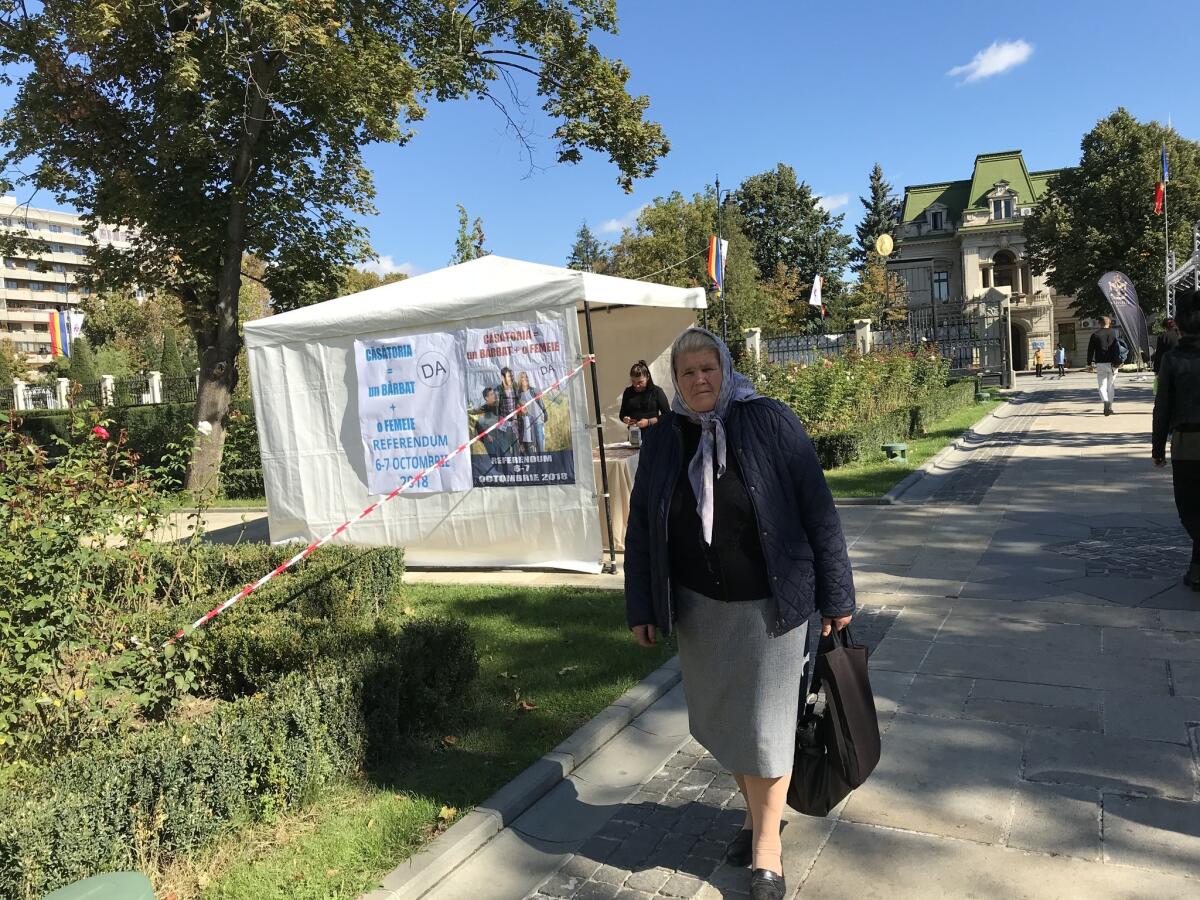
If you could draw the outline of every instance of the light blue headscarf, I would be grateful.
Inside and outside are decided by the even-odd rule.
[[[731,356],[724,342],[711,332],[700,328],[691,328],[683,333],[696,332],[706,336],[712,340],[719,358],[722,374],[722,383],[714,410],[702,413],[694,412],[685,402],[675,374],[675,355],[673,350],[671,366],[675,394],[671,410],[700,426],[701,432],[699,446],[688,466],[688,478],[697,499],[697,511],[701,520],[704,543],[711,546],[713,525],[715,480],[723,476],[726,470],[727,449],[724,421],[733,403],[753,398],[757,394],[750,380],[734,370]]]

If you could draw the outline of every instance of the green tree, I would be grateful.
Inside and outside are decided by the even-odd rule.
[[[688,200],[679,192],[656,198],[640,213],[634,226],[626,229],[611,251],[611,273],[618,276],[684,287],[710,287],[707,271],[706,250],[709,238],[716,230],[716,198],[712,186]],[[771,299],[761,287],[750,243],[741,228],[741,217],[736,205],[727,200],[723,210],[723,237],[730,242],[724,280],[731,350],[741,352],[740,330],[744,327],[757,327],[765,320]],[[709,293],[710,307],[702,317],[717,333],[722,330],[722,305],[714,293]]]
[[[348,267],[343,277],[342,287],[338,296],[343,296],[357,293],[399,281],[405,280],[408,276],[401,272],[392,272],[381,274],[356,267]]]
[[[1082,139],[1080,164],[1051,177],[1045,197],[1024,221],[1027,253],[1033,273],[1045,275],[1057,292],[1076,295],[1072,307],[1082,316],[1096,316],[1109,310],[1097,281],[1105,271],[1120,270],[1134,281],[1142,307],[1152,316],[1163,309],[1165,272],[1164,219],[1153,211],[1154,186],[1161,176],[1160,150],[1165,141],[1169,165],[1168,201],[1172,247],[1185,257],[1191,250],[1191,227],[1200,217],[1200,145],[1155,122],[1141,123],[1122,107],[1097,123]]]
[[[90,342],[86,336],[82,335],[73,342],[66,377],[83,385],[89,385],[98,381],[99,375],[96,364],[96,360]]]
[[[0,391],[11,391],[12,381],[16,379],[27,379],[30,368],[26,356],[17,351],[14,345],[8,340],[0,337]]]
[[[567,267],[578,270],[600,272],[605,270],[607,256],[604,244],[598,239],[590,229],[585,219],[577,233],[575,243],[567,260]]]
[[[759,272],[773,272],[778,262],[797,273],[799,294],[790,301],[794,308],[804,301],[816,275],[823,276],[823,296],[827,302],[838,299],[843,289],[842,274],[848,263],[851,238],[840,231],[845,215],[834,215],[820,206],[819,199],[805,182],[798,181],[794,169],[780,162],[775,169],[747,178],[733,194],[743,219],[743,230],[752,243],[754,260]]]
[[[896,217],[901,203],[895,195],[891,186],[884,178],[881,166],[877,162],[873,167],[869,177],[869,195],[858,197],[865,211],[863,218],[856,227],[856,241],[850,252],[852,267],[856,273],[861,273],[866,267],[869,254],[874,252],[876,239],[883,234],[894,235],[897,223]]]
[[[21,173],[3,189],[25,184],[85,212],[89,230],[118,222],[130,242],[93,251],[101,284],[162,286],[179,298],[199,349],[201,374],[195,417],[199,436],[188,475],[189,488],[206,489],[217,479],[230,399],[238,380],[239,300],[244,258],[250,252],[267,264],[264,280],[277,309],[334,296],[345,268],[369,256],[360,217],[373,213],[374,187],[361,147],[376,142],[404,145],[430,102],[483,97],[503,109],[516,78],[528,74],[546,115],[558,125],[552,133],[558,162],[579,162],[585,150],[605,152],[617,167],[622,188],[652,173],[669,147],[659,125],[645,119],[649,99],[627,92],[628,68],[602,54],[593,38],[617,30],[614,0],[479,0],[468,5],[431,0],[328,0],[300,3],[289,0],[179,0],[162,4],[88,0],[0,0],[0,61],[15,82],[15,99],[0,124],[5,171]]]
[[[115,344],[108,344],[94,349],[94,365],[97,376],[110,375],[117,379],[131,378],[135,370],[128,352],[122,347]]]
[[[459,222],[454,254],[449,261],[451,265],[467,262],[487,255],[491,252],[484,248],[485,236],[481,218],[477,218],[471,223],[466,209],[462,204],[458,204]]]
[[[159,370],[164,377],[171,378],[178,378],[183,377],[187,374],[184,368],[176,339],[173,331],[167,331],[164,335],[161,361]]]
[[[868,318],[880,328],[888,328],[904,324],[908,318],[907,293],[901,280],[896,275],[887,273],[885,260],[872,249],[867,254],[865,264],[854,285],[829,309],[831,329],[845,331],[851,329],[855,320]]]

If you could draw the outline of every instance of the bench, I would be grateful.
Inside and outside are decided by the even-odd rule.
[[[894,442],[882,445],[882,449],[887,455],[889,461],[895,461],[897,460],[906,461],[907,457],[907,443]]]

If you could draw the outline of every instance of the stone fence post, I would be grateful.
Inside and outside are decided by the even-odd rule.
[[[162,376],[161,372],[155,371],[148,372],[148,380],[150,399],[151,404],[161,404],[163,401],[162,386]]]
[[[761,361],[762,349],[762,332],[761,328],[746,329],[744,333],[747,352],[757,361]]]
[[[26,391],[26,382],[20,379],[14,379],[13,386],[14,410],[23,410],[28,408],[28,403]]]
[[[60,409],[67,409],[69,405],[69,398],[70,380],[67,378],[56,378],[56,394]]]
[[[860,319],[854,321],[855,340],[856,346],[861,353],[866,354],[870,353],[873,346],[873,342],[870,319]]]
[[[101,401],[103,406],[110,407],[114,405],[115,401],[115,380],[113,376],[109,375],[101,375],[100,380],[100,385]]]

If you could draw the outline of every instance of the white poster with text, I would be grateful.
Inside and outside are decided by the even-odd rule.
[[[360,429],[365,451],[368,492],[385,495],[443,459],[468,440],[461,333],[433,333],[392,338],[355,340],[354,347],[358,384]],[[471,457],[465,452],[422,477],[405,489],[405,493],[470,490],[473,485]]]

